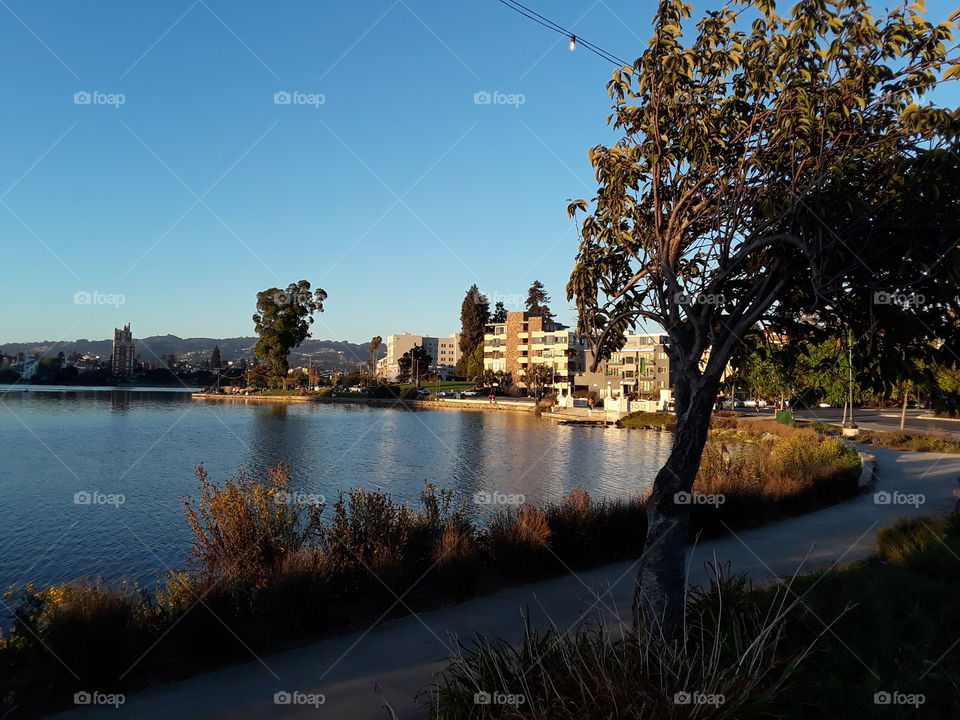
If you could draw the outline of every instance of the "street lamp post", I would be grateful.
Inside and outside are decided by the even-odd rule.
[[[849,411],[847,417],[847,421],[844,425],[844,435],[856,435],[858,431],[858,427],[854,419],[854,415],[853,400],[854,396],[852,351],[853,339],[852,329],[848,326],[847,330],[848,352],[848,405]]]

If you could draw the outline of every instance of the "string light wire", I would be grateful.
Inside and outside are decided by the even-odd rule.
[[[502,4],[527,18],[552,31],[570,38],[570,46],[572,50],[578,43],[611,64],[630,67],[633,64],[623,60],[567,29],[522,4],[516,0],[496,0]]]

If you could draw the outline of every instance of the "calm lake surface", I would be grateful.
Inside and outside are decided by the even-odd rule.
[[[221,482],[242,467],[254,473],[282,461],[289,463],[297,491],[322,495],[332,503],[340,491],[355,487],[385,490],[401,501],[416,500],[425,479],[469,501],[478,491],[524,494],[529,502],[556,499],[579,483],[595,497],[628,495],[647,486],[669,450],[669,434],[559,425],[527,414],[382,408],[360,405],[290,404],[196,401],[186,392],[129,389],[117,390],[43,389],[0,391],[0,589],[32,583],[42,586],[84,576],[134,580],[151,587],[163,571],[185,565],[191,538],[182,514],[181,498],[196,494],[195,467],[202,462],[215,482]],[[76,493],[124,495],[123,504],[76,504]]]

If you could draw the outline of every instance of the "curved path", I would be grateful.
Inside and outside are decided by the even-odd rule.
[[[113,719],[220,718],[419,718],[425,713],[414,697],[427,698],[424,692],[455,646],[452,637],[467,638],[477,630],[515,641],[522,636],[521,612],[527,607],[535,624],[568,628],[589,617],[630,611],[635,562],[624,562],[502,591],[448,608],[391,621],[360,633],[354,633],[133,694],[120,708],[86,706],[56,716],[73,720],[104,717]],[[760,583],[778,576],[849,563],[872,554],[877,531],[901,517],[949,512],[960,471],[960,456],[866,448],[877,456],[878,473],[877,492],[924,495],[922,505],[876,503],[873,492],[824,510],[700,544],[690,552],[689,579],[693,585],[706,579],[705,562],[730,562],[733,572],[744,572]],[[320,706],[274,703],[275,692],[322,693],[326,702]]]

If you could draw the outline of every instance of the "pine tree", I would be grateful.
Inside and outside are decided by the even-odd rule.
[[[210,360],[210,367],[215,370],[219,369],[221,366],[221,354],[218,346],[215,346],[211,353]]]
[[[485,327],[490,320],[490,311],[488,298],[480,292],[476,284],[469,288],[461,305],[461,332],[459,341],[461,354],[461,359],[458,365],[458,374],[464,375],[469,357],[473,354],[478,346],[482,346]]]
[[[527,312],[531,315],[538,315],[546,319],[552,319],[554,315],[549,308],[550,297],[545,290],[545,286],[538,280],[535,280],[530,287],[528,293],[528,297],[525,304]]]
[[[502,323],[506,322],[507,316],[507,311],[502,301],[497,301],[493,313],[490,319],[490,323]]]

